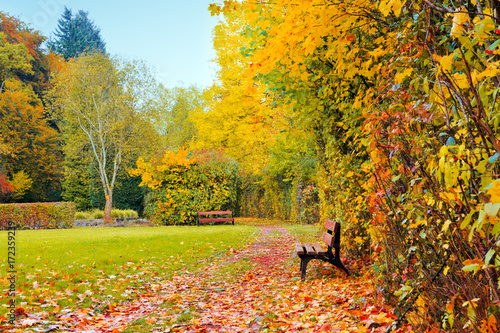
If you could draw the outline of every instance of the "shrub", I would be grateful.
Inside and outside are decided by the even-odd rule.
[[[95,219],[100,219],[104,218],[104,212],[99,210],[94,210],[92,213],[92,218]]]
[[[132,210],[141,214],[143,209],[143,204],[145,193],[145,187],[140,185],[141,181],[141,177],[132,177],[128,175],[117,175],[116,185],[113,190],[113,208],[119,210]],[[89,196],[91,207],[103,210],[105,206],[105,195],[102,188],[102,184],[100,178],[94,178],[91,182],[90,187],[87,192]]]
[[[75,217],[76,220],[83,220],[88,219],[89,215],[87,212],[76,212]]]
[[[12,183],[13,187],[13,199],[16,201],[20,201],[25,195],[32,187],[33,183],[32,179],[29,176],[24,170],[21,170],[13,175],[11,183]]]
[[[74,204],[67,202],[54,202],[52,203],[33,203],[11,204],[0,204],[0,229],[5,229],[9,228],[9,222],[13,222],[17,229],[40,229],[63,228],[70,228],[74,226],[75,214]]]
[[[125,217],[130,217],[137,218],[138,216],[138,212],[137,212],[133,210],[129,209],[127,210],[123,210],[124,216]]]
[[[113,209],[111,211],[111,218],[121,218],[122,216],[121,212],[119,210]]]
[[[104,212],[100,210],[93,210],[95,211],[87,212],[77,212],[75,216],[77,220],[84,219],[102,219],[104,216]],[[136,211],[132,210],[128,210],[112,209],[111,213],[111,217],[114,218],[124,218],[131,217],[136,218],[138,217],[138,213]]]
[[[144,213],[154,222],[167,225],[178,224],[196,224],[196,219],[194,213],[198,211],[205,211],[234,209],[237,197],[237,164],[217,151],[203,151],[192,154],[185,149],[181,149],[178,153],[166,151],[160,160],[153,159],[146,163],[142,158],[137,161],[138,168],[130,173],[142,176],[142,185],[146,185],[152,190],[147,195]]]

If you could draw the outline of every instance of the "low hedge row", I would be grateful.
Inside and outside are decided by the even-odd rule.
[[[64,228],[70,228],[74,226],[75,216],[75,207],[73,203],[69,202],[54,202],[50,203],[26,203],[0,204],[0,229],[9,229],[9,221],[13,222],[17,229],[41,229]]]
[[[83,220],[102,219],[104,216],[104,212],[101,210],[93,210],[95,211],[80,212],[76,212],[75,219],[78,220]],[[111,212],[111,218],[136,218],[138,217],[138,213],[136,211],[128,209],[129,210],[112,209]]]

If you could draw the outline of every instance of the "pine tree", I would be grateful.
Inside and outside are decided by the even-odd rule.
[[[65,8],[62,16],[58,21],[58,27],[54,33],[55,39],[49,41],[48,45],[51,50],[56,53],[62,55],[65,59],[74,58],[83,53],[92,52],[97,52],[106,53],[105,44],[100,34],[100,30],[88,16],[88,12],[80,10],[76,15],[73,15],[72,11],[66,7]]]

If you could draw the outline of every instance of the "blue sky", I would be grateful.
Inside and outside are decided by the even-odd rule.
[[[209,61],[215,56],[211,39],[213,27],[217,24],[219,18],[210,16],[208,5],[218,0],[52,0],[0,0],[0,10],[21,19],[48,37],[54,32],[65,5],[74,12],[81,9],[88,12],[90,17],[101,30],[101,35],[106,43],[108,53],[131,59],[142,59],[156,70],[158,79],[169,87],[180,85],[185,86],[195,84],[201,88],[209,86],[215,77],[216,65]]]

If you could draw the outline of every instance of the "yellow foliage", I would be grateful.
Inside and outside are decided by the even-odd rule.
[[[410,67],[408,68],[407,68],[401,73],[396,74],[394,81],[399,84],[403,82],[404,78],[408,77],[409,76],[413,73],[413,69]]]
[[[453,24],[450,33],[450,35],[459,35],[463,33],[465,28],[467,24],[470,24],[469,17],[468,13],[466,8],[459,8],[453,15]]]
[[[280,118],[274,108],[264,101],[270,96],[263,86],[254,82],[253,78],[245,75],[245,68],[260,67],[243,53],[249,52],[251,39],[241,34],[241,30],[245,25],[258,19],[259,14],[254,12],[232,12],[226,14],[226,20],[221,22],[214,30],[214,46],[217,56],[215,60],[219,67],[217,83],[205,91],[205,99],[208,103],[208,110],[200,110],[191,117],[197,131],[197,136],[189,146],[194,149],[217,148],[223,148],[226,155],[235,159],[246,172],[256,174],[260,173],[268,161],[269,148],[275,141],[276,129],[281,127]],[[259,24],[264,26],[268,24],[263,18]]]
[[[490,196],[490,201],[493,203],[500,203],[500,180],[494,180],[492,183],[492,187],[487,190],[487,192]]]
[[[16,200],[21,199],[24,195],[27,192],[31,189],[33,182],[32,180],[27,173],[26,174],[24,170],[21,170],[13,175],[11,182],[11,183],[13,187],[13,198]]]

